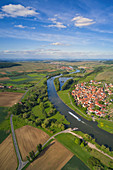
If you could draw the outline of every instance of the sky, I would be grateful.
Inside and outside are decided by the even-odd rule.
[[[113,0],[12,0],[5,0],[0,2],[0,59],[4,60],[11,59],[15,60],[38,59],[64,59],[68,60],[85,59],[113,59]]]

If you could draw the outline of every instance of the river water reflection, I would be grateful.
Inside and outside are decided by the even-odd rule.
[[[48,96],[50,101],[51,101],[58,111],[60,111],[61,114],[65,115],[66,118],[70,123],[69,127],[73,128],[77,127],[78,129],[79,130],[90,135],[95,138],[97,143],[101,145],[103,144],[104,145],[109,146],[113,151],[113,135],[101,129],[97,126],[97,122],[89,121],[80,116],[66,105],[63,102],[59,97],[57,94],[57,93],[54,86],[54,82],[53,82],[56,77],[51,77],[53,78],[48,79],[47,83],[48,91]],[[71,112],[73,113],[81,119],[81,121],[79,121],[69,114],[69,112]]]

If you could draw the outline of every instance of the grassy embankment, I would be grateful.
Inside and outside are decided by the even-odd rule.
[[[75,143],[75,139],[76,137],[70,134],[62,134],[57,136],[56,135],[56,139],[61,143],[68,149],[83,162],[85,163],[85,165],[91,168],[89,164],[88,165],[88,160],[90,156],[94,156],[95,158],[99,159],[104,166],[104,169],[108,169],[106,168],[109,167],[110,160],[111,162],[112,160],[99,152],[95,150],[91,149],[87,146],[82,147],[78,144]]]

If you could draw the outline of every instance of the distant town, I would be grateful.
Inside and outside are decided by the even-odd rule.
[[[91,82],[86,82],[75,85],[75,89],[72,92],[72,94],[74,98],[77,105],[81,105],[82,107],[86,108],[86,113],[90,115],[91,113],[95,114],[100,117],[104,117],[107,113],[107,107],[109,104],[109,103],[113,101],[111,98],[109,102],[106,97],[113,94],[111,89],[113,86],[113,84],[106,84],[106,82],[103,86],[102,82],[97,82],[93,80],[89,81]]]

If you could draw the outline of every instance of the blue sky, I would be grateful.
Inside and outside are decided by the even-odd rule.
[[[0,59],[64,59],[113,59],[113,1],[111,0],[54,0],[17,0],[13,1],[9,0],[0,1]]]

